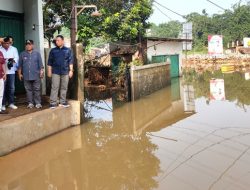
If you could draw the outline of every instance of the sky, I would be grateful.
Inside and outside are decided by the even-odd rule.
[[[186,15],[192,12],[196,12],[201,13],[203,9],[206,9],[206,11],[209,15],[216,14],[214,13],[219,14],[223,13],[223,10],[210,3],[206,0],[154,0],[157,2],[167,7],[168,8],[173,10],[178,13],[182,15]],[[154,4],[155,6],[153,6],[154,12],[149,21],[157,24],[164,23],[170,21],[170,19],[174,20],[178,20],[184,22],[184,20],[179,16],[170,12],[159,5],[155,3]],[[210,0],[225,9],[231,9],[232,5],[239,2],[239,0]],[[242,4],[246,4],[247,0],[241,0]],[[163,12],[168,16],[166,16],[156,8],[157,7]]]

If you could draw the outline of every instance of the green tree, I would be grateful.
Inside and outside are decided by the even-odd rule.
[[[164,23],[157,25],[156,25],[152,23],[150,29],[150,36],[155,37],[159,37],[174,38],[178,38],[180,33],[181,33],[182,29],[182,24],[178,21],[169,21],[171,22]]]
[[[63,26],[65,26],[69,23],[70,19],[68,15],[72,14],[71,13],[71,1],[69,0],[43,0],[44,5],[43,8],[43,13],[44,21],[43,19],[44,31],[44,38],[48,40],[49,46],[51,46],[52,39],[54,38],[54,34],[61,31]]]
[[[203,14],[195,13],[188,14],[186,18],[188,22],[192,22],[193,24],[193,44],[195,48],[200,50],[207,46],[208,42],[208,36],[211,32],[210,33],[211,23],[211,18],[209,17],[208,16],[205,10],[203,10]]]
[[[149,26],[147,21],[152,13],[152,2],[149,0],[144,0],[140,1],[136,0],[132,1],[119,1],[101,0],[98,4],[103,17],[92,19],[91,21],[89,14],[86,13],[79,18],[82,22],[82,25],[80,25],[81,30],[79,32],[79,36],[81,40],[87,40],[94,36],[101,36],[106,39],[113,41],[138,42],[141,37],[145,36],[146,30]],[[93,1],[89,1],[89,3],[96,3]]]
[[[83,41],[88,44],[90,39],[96,36],[101,36],[102,38],[114,41],[138,42],[141,38],[141,37],[145,36],[146,30],[150,26],[147,21],[152,13],[152,0],[97,0],[79,0],[75,3],[84,5],[85,4],[93,4],[97,5],[102,15],[101,17],[91,17],[91,12],[94,10],[88,9],[84,10],[82,14],[78,16],[78,31],[79,41]],[[45,4],[44,8],[45,26],[46,36],[50,37],[54,34],[56,30],[60,30],[62,26],[70,27],[70,21],[69,14],[70,16],[72,11],[71,9],[70,0],[44,0]],[[54,15],[58,15],[61,24],[57,29],[53,23],[56,23]]]
[[[224,39],[224,46],[226,47],[227,43],[233,41],[242,41],[244,37],[250,37],[250,4],[244,5],[237,3],[232,8],[232,10],[226,10],[221,14],[215,14],[211,16],[208,15],[204,9],[201,14],[197,13],[192,13],[186,16],[187,20],[188,21],[193,23],[193,27],[194,49],[204,49],[207,45],[207,38],[209,34],[218,34],[223,35]]]

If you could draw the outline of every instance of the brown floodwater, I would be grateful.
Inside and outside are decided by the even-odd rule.
[[[186,73],[182,80],[177,79],[171,80],[171,86],[131,103],[125,103],[121,101],[124,96],[118,93],[114,94],[108,93],[100,99],[87,97],[85,104],[86,122],[81,126],[71,128],[60,133],[26,147],[0,159],[0,190],[169,190],[204,190],[208,189],[219,190],[248,190],[250,186],[250,81],[246,79],[242,73],[227,74],[206,72],[202,74]]]

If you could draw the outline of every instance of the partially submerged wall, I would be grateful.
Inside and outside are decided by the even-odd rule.
[[[63,108],[59,107],[55,109],[48,109],[19,117],[1,122],[0,125],[0,156],[5,155],[17,149],[25,146],[39,140],[56,133],[70,127],[75,125],[79,125],[81,121],[80,111],[81,107],[79,101],[70,101],[70,108]]]
[[[131,69],[131,95],[132,100],[135,100],[146,95],[148,95],[152,93],[165,87],[170,84],[170,63],[160,63],[156,64],[153,64],[141,66],[132,66]]]

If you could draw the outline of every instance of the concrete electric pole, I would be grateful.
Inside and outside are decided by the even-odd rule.
[[[71,47],[73,47],[73,46],[76,42],[76,15],[77,17],[75,9],[76,4],[76,0],[71,0],[71,30],[70,28],[71,34],[70,32],[71,36]]]

